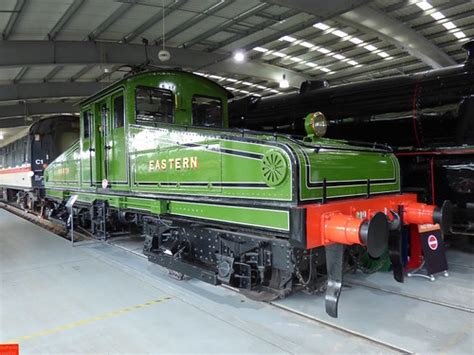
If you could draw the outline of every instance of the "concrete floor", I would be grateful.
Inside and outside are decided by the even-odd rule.
[[[406,289],[390,282],[390,274],[355,275],[348,279],[351,287],[343,290],[340,306],[340,318],[335,321],[324,314],[323,297],[297,294],[278,302],[277,306],[251,301],[229,289],[211,286],[196,280],[178,281],[168,277],[166,270],[124,249],[136,249],[137,243],[122,241],[118,243],[121,247],[95,242],[72,248],[68,241],[0,209],[0,343],[11,342],[20,343],[20,354],[47,353],[251,353],[386,353],[403,351],[426,353],[440,352],[457,353],[473,353],[473,268],[471,255],[456,254],[457,262],[448,279],[440,279],[433,283],[423,280],[408,280]],[[301,316],[281,308],[286,308],[306,315]],[[380,282],[384,290],[373,288]]]

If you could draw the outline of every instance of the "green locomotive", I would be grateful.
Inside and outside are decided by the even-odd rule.
[[[102,240],[129,228],[139,228],[145,237],[144,251],[150,260],[181,274],[185,274],[213,284],[223,283],[246,290],[247,294],[264,299],[284,296],[297,287],[313,290],[323,289],[327,282],[326,309],[330,315],[337,316],[337,305],[342,279],[343,245],[364,244],[372,257],[379,257],[387,248],[389,237],[399,239],[402,225],[433,223],[449,224],[449,211],[418,203],[414,194],[400,194],[400,178],[398,160],[385,147],[356,145],[322,138],[326,128],[324,117],[320,112],[306,116],[307,136],[301,140],[284,135],[228,129],[227,100],[233,96],[219,85],[203,77],[180,71],[167,70],[134,74],[117,82],[81,103],[81,132],[79,140],[45,169],[46,198],[50,203],[51,214],[64,215],[64,202],[72,195],[78,195],[74,215],[78,223]],[[392,242],[392,261],[398,281],[403,278],[398,242]]]

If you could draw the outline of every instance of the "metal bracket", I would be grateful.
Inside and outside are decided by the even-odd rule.
[[[391,210],[390,211],[393,217],[393,221],[390,223],[390,227],[388,247],[389,255],[392,266],[393,272],[393,276],[396,281],[402,283],[404,282],[404,267],[402,259],[402,242],[401,225],[401,221],[399,215],[395,211]]]
[[[328,282],[325,299],[326,309],[327,314],[337,319],[338,313],[338,303],[342,287],[342,283],[343,273],[342,274],[343,265],[344,245],[340,244],[333,244],[325,246],[326,258],[326,262]]]

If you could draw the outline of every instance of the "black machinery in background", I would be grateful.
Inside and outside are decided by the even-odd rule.
[[[417,192],[423,202],[440,204],[445,200],[451,200],[456,204],[453,229],[454,233],[474,236],[474,40],[462,46],[467,52],[467,58],[464,64],[419,73],[340,85],[330,87],[326,81],[303,82],[299,93],[278,95],[267,98],[247,97],[230,103],[230,126],[255,130],[272,131],[304,136],[304,117],[309,113],[319,111],[325,115],[329,123],[326,137],[357,141],[385,143],[393,147],[400,161],[403,180],[403,191]]]

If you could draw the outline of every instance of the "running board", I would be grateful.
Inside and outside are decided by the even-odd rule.
[[[209,283],[213,285],[219,285],[220,283],[215,272],[209,271],[193,265],[179,258],[168,255],[162,253],[150,252],[145,252],[145,255],[147,255],[149,261],[157,264],[166,268],[186,275],[199,280]]]

